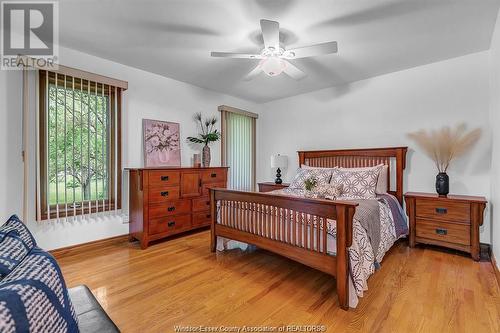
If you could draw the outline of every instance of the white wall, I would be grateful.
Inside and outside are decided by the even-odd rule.
[[[434,192],[436,170],[433,164],[414,143],[407,138],[407,133],[422,129],[429,129],[465,122],[469,128],[481,127],[484,131],[481,141],[463,158],[453,163],[449,171],[451,192],[458,194],[483,195],[489,198],[490,190],[490,169],[491,147],[489,124],[489,52],[486,51],[360,81],[345,86],[325,89],[263,104],[260,121],[262,135],[258,163],[258,180],[272,180],[274,176],[270,168],[270,155],[277,153],[289,155],[289,166],[284,178],[288,180],[293,176],[298,165],[297,150],[331,149],[336,148],[402,146],[410,146],[405,181],[405,190]],[[481,229],[481,242],[490,243],[489,219],[487,211],[486,222]]]
[[[193,153],[197,152],[184,141],[185,137],[196,134],[195,124],[192,120],[193,113],[200,112],[206,115],[218,115],[217,106],[225,104],[258,113],[258,106],[253,103],[157,75],[69,49],[60,48],[60,64],[128,81],[130,86],[123,96],[122,138],[123,156],[123,166],[143,166],[142,143],[142,118],[180,122],[182,158],[182,166],[190,166]],[[22,214],[22,193],[23,167],[20,157],[22,141],[21,128],[22,118],[21,97],[22,77],[20,71],[0,71],[0,120],[2,135],[0,145],[0,156],[4,156],[0,164],[0,221],[5,220],[11,213]],[[52,249],[128,233],[128,224],[124,223],[120,217],[112,216],[84,221],[74,221],[34,222],[34,209],[32,209],[28,224],[40,246],[46,249]],[[215,143],[212,147],[212,165],[220,165],[220,145]],[[35,193],[34,184],[34,172],[31,172],[30,193]],[[30,150],[34,153],[34,135],[31,135]]]
[[[491,190],[492,224],[492,238],[493,252],[500,269],[500,179],[500,134],[498,130],[500,122],[500,11],[499,13],[491,43],[490,56],[490,71],[491,75],[490,86],[490,107],[491,125],[493,129],[493,151],[491,171]]]

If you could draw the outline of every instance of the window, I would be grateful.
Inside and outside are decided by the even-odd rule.
[[[258,116],[253,113],[227,106],[220,106],[218,111],[221,111],[222,153],[222,164],[229,167],[229,188],[239,190],[255,190],[256,133],[256,120]]]
[[[120,209],[121,195],[121,149],[120,126],[121,88],[72,76],[39,70],[39,180],[38,184],[39,192],[39,215],[41,219],[47,219]]]

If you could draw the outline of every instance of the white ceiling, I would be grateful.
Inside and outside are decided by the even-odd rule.
[[[206,88],[258,102],[263,102],[337,85],[488,49],[499,6],[500,0],[265,0],[65,0],[60,2],[60,39],[61,45]],[[338,41],[338,54],[291,61],[309,75],[304,80],[296,81],[283,74],[272,79],[262,73],[252,81],[243,81],[242,77],[257,65],[256,60],[210,58],[210,51],[245,52],[260,52],[262,45],[259,22],[262,18],[280,21],[281,41],[289,48],[330,41]]]

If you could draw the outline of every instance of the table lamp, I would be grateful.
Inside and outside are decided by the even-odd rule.
[[[276,173],[275,185],[276,184],[282,184],[281,174],[281,170],[283,167],[283,169],[287,167],[287,158],[289,158],[285,155],[276,154],[278,155],[272,155],[271,158],[271,168],[277,168]]]

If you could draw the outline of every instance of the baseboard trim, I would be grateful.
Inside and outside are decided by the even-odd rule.
[[[497,265],[496,259],[493,253],[491,253],[491,261],[496,278],[497,282],[497,283],[500,289],[500,271]]]
[[[108,246],[128,241],[128,234],[124,234],[126,235],[121,235],[103,239],[93,241],[85,243],[77,244],[66,247],[56,249],[48,251],[55,257],[58,258],[69,256],[85,251],[92,249]]]

